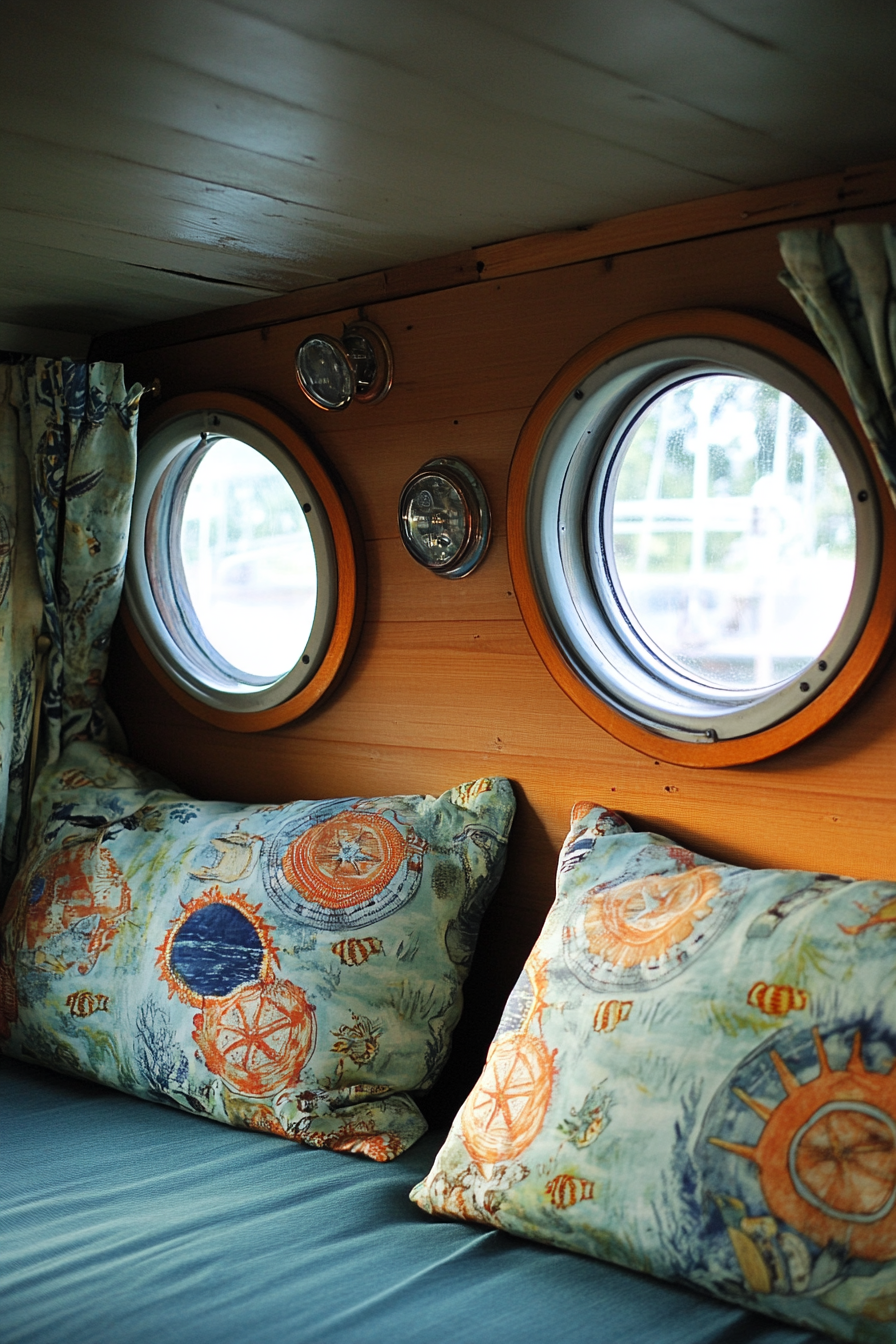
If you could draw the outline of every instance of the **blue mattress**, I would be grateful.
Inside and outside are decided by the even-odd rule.
[[[342,1344],[414,1341],[499,1344],[505,1340],[576,1344],[793,1344],[822,1338],[586,1258],[513,1239],[502,1232],[429,1219],[407,1200],[410,1188],[428,1169],[440,1138],[430,1134],[406,1155],[389,1164],[307,1148],[273,1137],[235,1130],[4,1058],[0,1065],[0,1336],[5,1344],[268,1344],[317,1344],[332,1337]]]

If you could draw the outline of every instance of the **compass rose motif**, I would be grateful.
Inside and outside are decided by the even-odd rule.
[[[724,885],[719,871],[703,864],[695,866],[689,852],[672,849],[669,856],[684,865],[683,870],[650,875],[611,886],[595,888],[584,894],[565,933],[564,954],[570,969],[588,988],[625,990],[632,993],[649,989],[679,974],[722,930],[735,914],[741,893]]]
[[[373,923],[403,905],[414,893],[421,877],[424,842],[394,815],[357,810],[342,803],[318,808],[297,836],[295,820],[288,820],[272,843],[266,845],[264,876],[269,893],[282,910],[316,926],[328,929],[351,928]]]
[[[250,1096],[266,1096],[296,1083],[314,1048],[316,1031],[314,1010],[301,988],[285,980],[244,986],[227,998],[207,1001],[202,1012],[195,1016],[193,1038],[203,1054],[208,1068],[236,1092]]]

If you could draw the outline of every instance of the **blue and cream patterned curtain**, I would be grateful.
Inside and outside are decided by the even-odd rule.
[[[818,230],[789,230],[778,235],[786,270],[779,276],[804,310],[820,340],[842,376],[893,499],[896,503],[896,368],[896,227],[890,224],[852,224],[835,227],[832,236]]]
[[[111,728],[101,692],[110,632],[121,595],[136,462],[136,425],[140,386],[126,390],[121,365],[31,358],[23,362],[0,363],[0,830],[2,837],[0,884],[4,892],[14,874],[26,821],[29,789],[41,768],[55,761],[66,744],[76,738],[105,742]]]

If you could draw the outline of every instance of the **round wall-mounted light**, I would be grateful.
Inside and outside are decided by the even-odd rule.
[[[323,410],[338,410],[346,408],[353,400],[365,404],[374,404],[386,396],[392,385],[393,363],[391,348],[384,334],[374,323],[359,321],[345,326],[342,338],[319,333],[308,336],[298,347],[295,358],[296,376],[299,386],[312,403]]]
[[[360,614],[355,549],[342,503],[323,467],[301,437],[269,409],[232,394],[180,398],[155,416],[139,453],[126,582],[128,624],[139,651],[169,691],[196,714],[226,727],[252,731],[286,722],[310,708],[334,684],[352,646]]]
[[[404,485],[399,504],[399,528],[402,541],[412,557],[431,572],[445,578],[461,578],[471,573],[484,559],[490,537],[490,512],[484,488],[475,473],[461,460],[454,458],[438,458],[427,463]]]

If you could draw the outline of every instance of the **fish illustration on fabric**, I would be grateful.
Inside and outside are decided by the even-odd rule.
[[[341,940],[332,945],[331,950],[345,966],[355,966],[365,963],[371,956],[383,953],[383,945],[381,939],[374,937],[350,938]]]
[[[99,1011],[108,1012],[109,999],[107,995],[80,990],[70,993],[65,1001],[72,1017],[85,1018]]]
[[[633,1004],[632,1000],[611,1000],[598,1003],[593,1020],[593,1029],[597,1032],[613,1032],[620,1023],[625,1021],[629,1018]]]
[[[549,1195],[551,1203],[555,1208],[564,1209],[571,1207],[582,1201],[594,1199],[594,1182],[566,1173],[562,1173],[552,1178],[545,1187],[545,1193]]]
[[[352,1012],[352,1023],[342,1025],[332,1034],[337,1038],[331,1049],[336,1053],[348,1057],[355,1065],[362,1067],[372,1062],[379,1048],[379,1039],[382,1033],[382,1028],[368,1017],[358,1015]]]
[[[878,910],[873,911],[860,902],[856,902],[857,908],[864,914],[869,915],[868,919],[861,923],[853,926],[837,925],[844,934],[855,936],[870,928],[883,925],[896,923],[896,898],[890,898]]]
[[[800,1011],[805,1009],[810,998],[806,990],[787,985],[769,984],[763,981],[757,981],[750,989],[747,996],[748,1005],[756,1008],[767,1016],[783,1016],[792,1011]]]
[[[218,851],[218,856],[214,864],[191,870],[191,876],[202,881],[212,880],[221,883],[234,883],[242,880],[250,873],[258,859],[257,845],[263,840],[263,836],[247,834],[238,828],[220,837],[211,838],[210,845]]]

